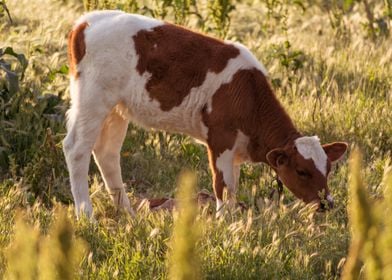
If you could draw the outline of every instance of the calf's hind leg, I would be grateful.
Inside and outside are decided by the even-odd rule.
[[[119,104],[110,113],[105,120],[100,133],[94,146],[93,152],[96,163],[98,166],[104,181],[107,190],[112,200],[116,207],[124,209],[130,213],[134,214],[124,188],[121,172],[120,159],[120,153],[123,142],[125,138],[129,122],[126,116],[121,112],[124,111],[123,105]]]
[[[85,106],[73,104],[67,114],[68,115],[67,128],[68,132],[63,142],[63,149],[69,173],[72,193],[74,198],[76,214],[78,217],[83,213],[90,217],[91,217],[93,213],[92,204],[89,196],[88,181],[88,170],[93,146],[100,131],[102,123],[106,115],[106,110],[95,110],[94,112]],[[94,119],[90,118],[94,114]]]

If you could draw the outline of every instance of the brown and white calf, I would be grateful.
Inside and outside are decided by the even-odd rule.
[[[144,127],[182,133],[192,136],[207,146],[218,210],[222,209],[223,189],[227,189],[229,202],[234,200],[240,172],[240,164],[244,162],[263,162],[269,164],[277,173],[282,182],[299,198],[306,202],[319,202],[325,198],[332,204],[332,199],[327,186],[327,177],[333,162],[339,159],[347,149],[347,143],[334,143],[321,146],[318,138],[302,136],[294,126],[291,120],[276,98],[266,78],[267,73],[263,65],[258,62],[248,49],[241,44],[214,39],[178,26],[142,16],[129,14],[118,11],[101,11],[86,14],[77,21],[69,36],[69,52],[71,83],[71,107],[67,113],[67,135],[63,143],[77,215],[84,213],[90,216],[93,211],[88,188],[88,169],[92,151],[107,188],[115,204],[132,212],[131,206],[124,189],[120,166],[120,150],[125,137],[129,121]],[[324,198],[318,196],[324,192]]]

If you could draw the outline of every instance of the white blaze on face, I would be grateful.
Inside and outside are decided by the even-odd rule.
[[[312,159],[317,169],[325,176],[326,176],[327,172],[327,156],[321,145],[318,137],[316,136],[310,136],[312,137],[304,136],[306,137],[301,137],[295,140],[295,146],[296,146],[299,153],[306,159]]]

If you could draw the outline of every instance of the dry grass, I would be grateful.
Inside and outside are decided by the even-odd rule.
[[[391,165],[392,136],[392,108],[391,104],[392,64],[391,37],[380,37],[374,41],[367,38],[362,26],[366,19],[361,5],[345,18],[342,30],[330,27],[328,15],[317,1],[305,11],[287,1],[276,1],[273,12],[267,9],[264,1],[253,0],[236,3],[236,9],[231,14],[231,24],[226,38],[240,41],[249,47],[268,69],[277,94],[301,131],[307,134],[317,134],[324,141],[346,140],[351,147],[360,146],[363,152],[363,190],[373,199],[383,200],[385,184],[382,183],[384,171]],[[196,245],[202,278],[211,279],[339,279],[348,251],[350,236],[347,211],[348,191],[348,169],[345,159],[333,172],[330,179],[330,188],[336,200],[336,208],[326,214],[320,214],[298,202],[287,191],[280,206],[266,198],[272,181],[272,173],[266,166],[246,165],[242,167],[238,198],[251,206],[247,213],[230,213],[221,220],[214,219],[213,206],[198,210],[197,220],[202,222],[200,238]],[[84,279],[164,279],[168,277],[167,254],[173,223],[172,213],[163,212],[151,213],[143,208],[134,220],[114,210],[104,190],[96,168],[92,165],[91,190],[97,222],[75,221],[71,206],[60,204],[56,207],[67,208],[73,235],[87,243],[87,252],[79,259],[79,269],[73,276]],[[6,2],[15,22],[12,26],[3,18],[0,24],[0,47],[9,46],[25,54],[30,62],[22,88],[38,95],[51,93],[66,97],[68,83],[66,75],[54,73],[66,64],[66,36],[73,22],[83,11],[82,3],[70,0],[22,0]],[[17,248],[21,234],[37,229],[28,237],[35,240],[49,235],[59,215],[53,208],[54,200],[66,201],[70,196],[66,172],[52,172],[56,167],[62,169],[63,159],[58,155],[56,160],[31,167],[27,174],[21,166],[12,166],[0,175],[5,179],[0,185],[0,275],[12,270],[13,259],[4,255],[4,248]],[[135,196],[174,196],[177,175],[185,167],[194,171],[198,178],[197,188],[211,190],[211,180],[204,148],[195,144],[191,138],[154,131],[147,131],[131,126],[122,153],[123,176],[128,184],[130,197],[135,204]],[[54,148],[61,156],[61,140],[64,134],[63,122],[53,134]],[[20,222],[14,225],[17,208],[27,219],[30,227],[24,229]],[[35,192],[31,192],[31,177],[35,174],[40,177]],[[50,183],[45,172],[40,172],[49,165]],[[211,28],[210,33],[215,36],[223,35]],[[26,122],[21,125],[28,128],[36,124]],[[196,22],[191,20],[187,23],[196,29]],[[385,237],[385,244],[390,244],[390,237]],[[26,250],[26,254],[34,254],[35,250]],[[389,260],[391,255],[385,254],[385,259]],[[37,150],[38,155],[46,154]]]

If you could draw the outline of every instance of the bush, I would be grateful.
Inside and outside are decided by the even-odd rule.
[[[58,177],[64,177],[66,171],[61,149],[59,144],[64,130],[64,115],[65,101],[59,96],[49,94],[43,95],[35,93],[32,89],[24,85],[24,75],[28,62],[24,55],[16,53],[11,47],[0,49],[0,67],[3,71],[2,75],[6,77],[0,85],[0,178],[12,178],[17,179],[22,177],[28,191],[49,201],[49,197],[58,190]]]

